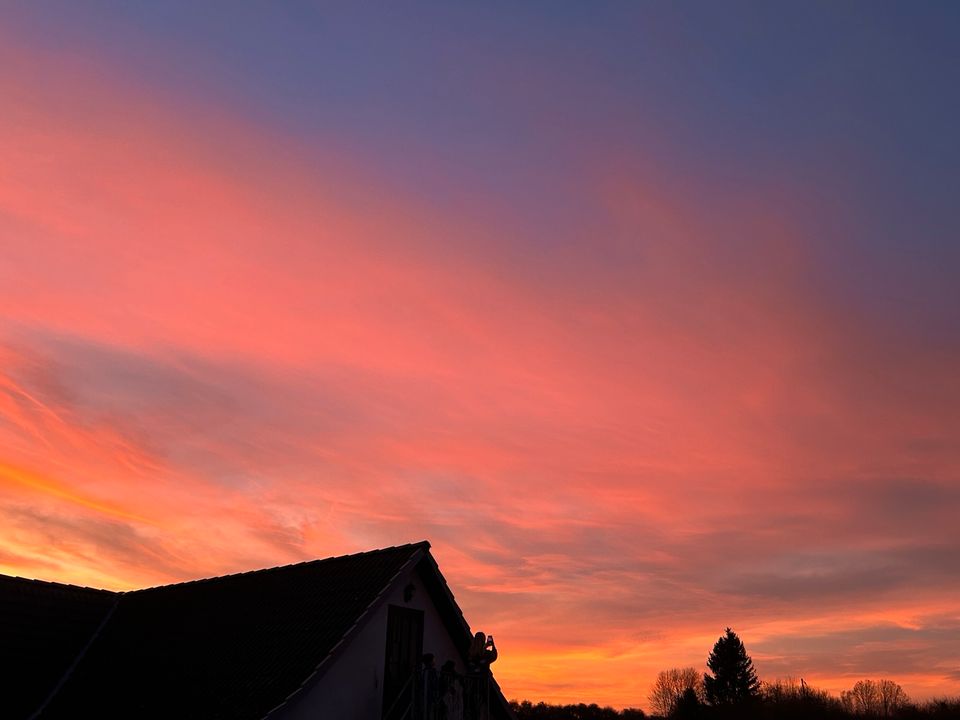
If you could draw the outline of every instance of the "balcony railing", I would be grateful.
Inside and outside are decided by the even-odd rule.
[[[460,675],[445,673],[428,678],[422,669],[418,669],[407,680],[388,709],[383,715],[383,720],[490,720],[491,694],[491,679],[489,673]]]

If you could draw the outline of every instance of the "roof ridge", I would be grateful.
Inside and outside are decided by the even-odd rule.
[[[18,581],[23,583],[38,584],[73,590],[78,590],[96,593],[103,593],[113,595],[120,595],[127,591],[113,590],[69,583],[65,583],[35,578],[27,578],[23,576],[0,574],[0,581],[5,580],[9,580]]]
[[[348,558],[352,558],[405,549],[423,548],[430,549],[430,543],[426,539],[413,543],[409,543],[353,553],[301,561],[284,565],[274,566],[214,576],[199,578],[172,583],[155,585],[124,592],[106,591],[132,595],[161,589],[193,585],[222,580],[227,578],[240,577],[323,563]]]

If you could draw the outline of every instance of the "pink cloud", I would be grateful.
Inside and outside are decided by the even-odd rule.
[[[753,197],[708,209],[663,190],[657,176],[598,157],[584,190],[600,210],[593,240],[567,252],[517,261],[498,234],[508,224],[493,214],[479,227],[383,182],[332,152],[322,158],[234,118],[158,98],[103,70],[6,50],[0,73],[0,332],[0,511],[5,529],[0,571],[124,588],[244,569],[428,537],[469,619],[494,631],[505,650],[498,673],[509,696],[640,704],[657,669],[702,661],[720,629],[733,623],[772,672],[811,668],[835,685],[860,669],[826,665],[825,647],[842,654],[857,634],[916,622],[922,630],[884,635],[885,646],[936,655],[936,670],[905,662],[899,669],[907,689],[942,693],[957,624],[929,618],[956,618],[956,580],[944,561],[960,544],[947,508],[955,507],[960,423],[956,349],[907,348],[818,295],[802,219]],[[822,645],[792,657],[789,645],[818,627]]]

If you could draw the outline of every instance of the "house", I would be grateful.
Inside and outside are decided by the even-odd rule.
[[[465,680],[471,632],[429,549],[425,542],[238,574],[120,593],[0,575],[0,717],[12,720],[71,718],[285,720],[420,720],[424,684],[422,654],[432,653],[438,666],[452,660],[457,683]],[[480,714],[483,720],[509,720],[513,716],[496,682],[486,673],[483,707],[465,710],[464,720]]]

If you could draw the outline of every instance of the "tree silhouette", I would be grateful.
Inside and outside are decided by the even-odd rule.
[[[890,717],[896,714],[908,701],[907,696],[900,685],[890,680],[874,681],[870,679],[858,681],[850,691],[844,691],[841,695],[841,700],[846,710],[852,714],[885,717]]]
[[[671,715],[681,697],[687,689],[691,689],[698,699],[702,698],[702,674],[692,667],[685,668],[674,668],[659,672],[657,677],[648,695],[648,701],[652,710],[657,714],[665,717]]]
[[[728,627],[715,644],[707,660],[707,665],[713,675],[704,674],[704,688],[706,699],[711,704],[717,706],[739,704],[752,700],[757,697],[760,684],[752,663],[740,638]]]
[[[690,687],[686,688],[678,699],[670,716],[676,720],[697,720],[702,717],[702,706],[696,690]]]
[[[647,717],[641,709],[628,708],[618,711],[610,707],[601,707],[596,704],[552,705],[542,702],[535,704],[529,701],[525,700],[521,702],[515,701],[510,701],[510,707],[519,720],[643,720]]]

